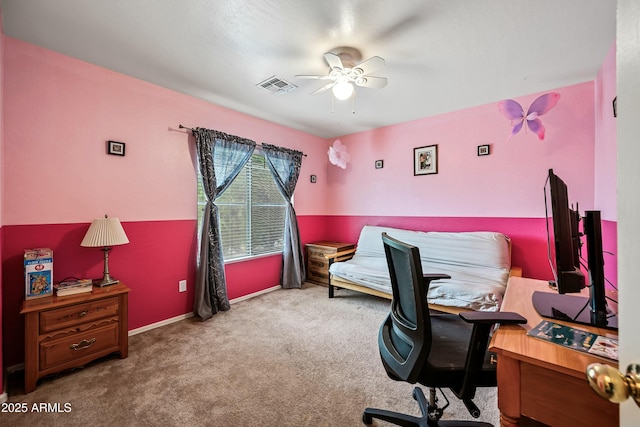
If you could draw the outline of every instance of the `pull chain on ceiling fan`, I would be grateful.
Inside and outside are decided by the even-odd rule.
[[[374,56],[360,63],[361,55],[360,50],[350,47],[338,47],[324,54],[324,58],[330,68],[329,75],[296,75],[297,78],[325,80],[330,80],[330,82],[311,93],[316,94],[331,89],[335,97],[340,100],[345,100],[351,97],[354,91],[354,85],[361,87],[376,88],[384,88],[387,84],[387,79],[383,77],[370,76],[369,74],[383,67],[386,63],[382,57]]]

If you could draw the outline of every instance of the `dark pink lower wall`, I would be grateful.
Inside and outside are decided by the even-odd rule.
[[[2,274],[2,263],[0,262],[0,344],[4,343],[3,338],[3,332],[2,328],[3,322],[3,295],[2,291],[3,287]],[[4,373],[5,369],[4,360],[4,350],[2,346],[0,346],[0,394],[4,394]],[[2,259],[3,238],[4,232],[3,228],[0,226],[0,260]]]
[[[548,279],[550,274],[546,248],[546,229],[544,219],[530,218],[481,218],[459,217],[389,217],[367,216],[336,216],[328,218],[328,239],[336,239],[356,243],[362,226],[369,225],[386,226],[405,229],[424,231],[492,231],[501,232],[510,237],[512,241],[512,264],[521,267],[525,277]]]
[[[280,283],[280,276],[282,260],[282,255],[277,255],[240,262],[225,264],[225,271],[227,283],[227,292],[230,300],[252,294],[277,285]]]
[[[129,329],[134,329],[188,313],[192,311],[196,265],[196,220],[129,222],[122,223],[131,243],[113,248],[110,257],[110,270],[113,276],[121,280],[131,288],[129,299]],[[23,320],[19,313],[24,296],[23,277],[23,252],[25,248],[48,247],[54,249],[54,280],[58,281],[68,276],[97,277],[102,276],[103,254],[99,249],[79,247],[89,224],[11,225],[0,228],[1,280],[3,357],[4,367],[23,362],[24,332]],[[470,231],[487,230],[503,232],[511,237],[513,244],[512,263],[523,268],[523,276],[544,279],[550,279],[546,248],[546,229],[544,219],[516,218],[446,218],[355,216],[318,216],[298,216],[301,244],[324,240],[356,242],[362,227],[367,224],[428,231]],[[225,265],[229,299],[241,297],[278,285],[282,259],[279,255]],[[616,222],[603,222],[604,250],[616,253]],[[605,256],[607,277],[616,282],[616,258]],[[178,281],[183,279],[188,281],[188,290],[184,293],[178,293]]]
[[[191,311],[195,273],[196,221],[123,222],[130,244],[114,247],[109,256],[110,273],[131,288],[129,296],[129,329],[136,328],[186,313]],[[3,318],[5,362],[9,366],[22,361],[23,349],[23,320],[19,313],[24,296],[23,267],[23,254],[25,248],[48,247],[54,250],[54,281],[59,281],[69,276],[97,278],[102,276],[103,266],[103,252],[96,248],[84,248],[79,245],[90,224],[56,224],[52,225],[27,225],[2,227],[4,232],[2,257],[3,271]],[[178,280],[188,279],[188,292],[178,293]]]
[[[196,220],[176,221],[124,222],[123,226],[130,240],[130,244],[114,247],[110,253],[109,262],[111,274],[130,287],[129,302],[129,330],[134,329],[192,312],[196,266],[197,230]],[[4,359],[6,367],[23,362],[24,334],[24,322],[19,313],[24,296],[23,273],[23,254],[25,248],[48,247],[54,249],[54,282],[69,276],[98,278],[102,276],[103,266],[103,252],[96,248],[84,248],[79,245],[88,228],[88,224],[61,224],[6,226],[2,228],[2,272],[2,319]],[[233,299],[279,285],[282,257],[278,255],[244,262],[228,264],[225,268],[229,298]],[[187,293],[178,293],[178,280],[187,279]],[[315,239],[316,233],[312,231],[311,236]]]

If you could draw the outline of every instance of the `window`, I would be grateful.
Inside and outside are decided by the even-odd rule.
[[[215,202],[219,209],[222,246],[223,256],[226,261],[260,255],[281,252],[283,247],[286,201],[280,193],[268,168],[264,155],[255,152],[246,165],[227,190]],[[198,229],[202,228],[202,218],[206,202],[200,177],[198,181]]]

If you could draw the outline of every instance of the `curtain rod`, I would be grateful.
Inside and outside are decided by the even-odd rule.
[[[191,130],[193,133],[194,129],[184,126],[181,124],[179,124],[179,128],[182,129],[184,129]],[[256,146],[262,146],[262,144],[258,143],[256,143]],[[303,156],[306,157],[307,157],[307,154],[303,153]]]

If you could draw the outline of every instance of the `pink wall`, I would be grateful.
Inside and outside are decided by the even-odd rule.
[[[130,240],[130,244],[114,247],[108,260],[111,274],[131,288],[129,296],[129,329],[134,329],[191,312],[193,307],[197,238],[195,220],[124,222],[123,227]],[[3,259],[4,270],[3,281],[8,284],[4,290],[4,301],[5,351],[8,366],[21,362],[23,353],[23,321],[19,313],[24,296],[22,255],[24,248],[46,246],[54,249],[54,281],[59,281],[69,276],[98,278],[102,276],[103,254],[99,249],[79,247],[89,223],[79,224],[52,224],[4,226],[3,253],[7,254]],[[281,255],[225,265],[229,298],[233,299],[277,285],[280,277]],[[324,234],[322,217],[301,217],[300,223],[313,232],[307,237],[303,234],[304,243],[319,239]],[[178,293],[178,280],[187,279],[189,289],[184,293]]]
[[[547,130],[545,140],[540,141],[533,133],[522,131],[507,142],[510,124],[498,111],[495,103],[342,137],[341,141],[348,147],[352,160],[346,170],[332,167],[329,173],[329,190],[332,216],[328,225],[328,234],[334,239],[355,242],[362,225],[370,223],[410,229],[452,231],[475,230],[491,230],[503,232],[513,239],[513,263],[523,268],[525,277],[551,279],[551,270],[548,264],[543,190],[548,169],[552,168],[568,184],[570,201],[579,202],[581,211],[595,208],[593,187],[595,142],[594,115],[594,82],[587,83],[556,89],[562,96],[557,106],[541,118]],[[413,147],[438,144],[438,175],[413,176]],[[606,247],[615,247],[614,226],[604,224]],[[491,155],[477,157],[477,145],[491,145]],[[516,99],[527,108],[540,93]],[[607,277],[615,277],[615,259],[608,263]],[[374,169],[374,160],[384,160],[384,169]]]
[[[602,226],[605,267],[605,277],[617,286],[618,277],[617,252],[617,139],[616,120],[613,116],[612,100],[616,95],[616,45],[614,42],[598,74],[595,84],[595,166],[594,189],[595,207],[602,212],[603,222]]]
[[[111,274],[132,289],[130,295],[129,329],[132,329],[190,312],[192,308],[193,288],[195,273],[195,221],[191,220],[174,221],[124,222],[123,227],[130,240],[129,244],[115,247],[110,254],[109,263]],[[15,326],[24,324],[19,313],[24,298],[23,265],[23,252],[25,248],[46,246],[54,249],[54,281],[59,281],[69,276],[98,278],[102,276],[103,254],[99,249],[80,247],[80,243],[90,224],[53,224],[5,226],[3,242],[4,290],[5,325],[11,325],[5,329],[7,364],[19,363],[23,347],[23,329]],[[190,286],[187,293],[178,293],[177,282],[182,279],[187,279]]]
[[[120,218],[132,243],[114,249],[110,259],[111,272],[132,289],[130,296],[129,328],[132,329],[191,312],[195,277],[196,227],[196,190],[194,142],[190,133],[178,129],[178,124],[207,127],[253,139],[305,151],[300,180],[294,198],[297,215],[326,215],[327,140],[244,115],[55,53],[5,36],[3,70],[8,84],[4,86],[4,184],[2,242],[2,276],[4,348],[5,364],[9,366],[22,361],[23,323],[19,311],[23,295],[21,262],[24,248],[51,247],[54,251],[54,281],[70,275],[96,277],[101,275],[102,253],[78,246],[90,221],[106,213]],[[282,257],[276,256],[227,266],[227,287],[231,299],[277,285]],[[125,157],[107,156],[105,145],[108,139],[127,143]],[[178,293],[178,280],[188,279],[188,293]],[[309,174],[317,174],[318,184],[309,183]],[[309,234],[315,240],[321,233],[313,231]]]
[[[411,216],[357,216],[329,216],[325,219],[326,234],[323,239],[333,240],[351,243],[356,243],[363,225],[374,225],[424,231],[495,231],[503,233],[511,238],[512,244],[512,265],[522,268],[523,276],[545,280],[552,280],[552,274],[548,263],[546,224],[544,218],[467,217],[433,217]],[[604,259],[605,263],[605,276],[615,284],[617,280],[616,267],[616,250],[616,223],[604,220],[602,223]],[[586,247],[582,252],[586,260]]]
[[[348,146],[352,160],[346,171],[332,166],[329,177],[329,192],[335,196],[330,199],[332,213],[339,216],[329,219],[328,232],[334,239],[355,242],[360,228],[367,223],[423,230],[469,230],[488,229],[504,232],[513,239],[513,263],[522,267],[525,276],[546,279],[551,278],[547,257],[544,211],[543,187],[548,168],[553,168],[569,185],[571,202],[579,202],[580,210],[597,209],[603,212],[603,245],[605,252],[605,275],[613,284],[617,283],[616,165],[615,122],[611,114],[611,101],[615,93],[615,44],[606,59],[596,81],[558,89],[561,99],[557,106],[541,118],[547,130],[545,141],[539,141],[534,134],[521,132],[507,142],[505,136],[509,130],[508,122],[498,113],[495,103],[343,137],[341,141]],[[412,161],[413,147],[439,144],[439,174],[427,176],[413,176]],[[479,144],[490,144],[492,155],[478,158],[476,149]],[[516,100],[526,107],[540,94],[533,94]],[[384,160],[384,169],[374,169],[374,160]]]
[[[4,32],[2,24],[2,14],[0,10],[0,260],[3,260],[3,244],[2,213],[4,209],[3,203],[4,199],[4,163],[3,158],[4,136],[3,103],[4,83]],[[2,265],[0,261],[0,343],[4,343],[2,323],[4,314],[3,307],[3,294]],[[4,364],[2,346],[0,344],[0,397],[4,392]]]
[[[5,38],[5,80],[12,83],[5,86],[5,200],[11,200],[11,209],[4,210],[4,225],[73,223],[84,222],[107,213],[124,221],[196,219],[196,204],[195,158],[191,133],[178,129],[178,125],[207,127],[256,140],[302,150],[308,155],[303,163],[299,190],[296,194],[296,209],[301,214],[325,214],[325,187],[309,182],[308,175],[314,173],[323,183],[326,169],[326,140],[244,115],[10,38]],[[125,157],[105,155],[105,145],[108,139],[127,143]]]
[[[330,212],[335,215],[495,217],[518,217],[529,218],[544,217],[543,187],[550,167],[567,182],[572,200],[579,201],[583,209],[593,209],[594,125],[594,83],[587,83],[556,89],[562,96],[556,107],[541,118],[548,132],[543,142],[533,134],[524,130],[507,142],[507,138],[511,129],[508,121],[497,111],[497,102],[446,114],[342,137],[341,141],[348,146],[352,161],[345,170],[333,166],[329,173]],[[413,176],[413,148],[438,143],[438,175]],[[491,156],[477,157],[477,145],[491,144]],[[516,99],[527,108],[540,93]],[[374,169],[374,162],[379,159],[384,160],[384,169]]]
[[[545,142],[524,131],[506,143],[510,123],[498,113],[495,103],[342,137],[353,158],[346,171],[328,165],[326,151],[331,142],[238,113],[9,38],[4,38],[3,71],[5,75],[3,123],[4,189],[1,237],[4,354],[6,366],[22,361],[22,320],[18,314],[23,294],[21,256],[25,247],[45,246],[54,248],[55,281],[69,275],[101,275],[101,251],[78,247],[90,220],[105,213],[121,218],[131,243],[114,249],[111,259],[111,272],[132,288],[129,317],[131,329],[190,312],[195,275],[196,207],[195,166],[192,137],[176,126],[202,126],[307,152],[294,200],[303,244],[324,239],[356,241],[360,228],[367,223],[426,230],[471,230],[490,229],[504,232],[512,237],[514,262],[530,277],[546,278],[546,236],[543,224],[544,210],[542,190],[547,169],[552,167],[569,185],[571,199],[580,201],[581,210],[594,208],[594,157],[596,150],[594,115],[596,106],[593,82],[558,89],[563,99],[542,119],[548,131]],[[226,265],[229,296],[234,299],[278,284],[281,256]],[[439,144],[439,174],[413,177],[413,147]],[[110,139],[127,142],[125,158],[105,155],[105,141]],[[491,144],[492,155],[479,158],[475,152],[479,144]],[[188,279],[188,293],[178,293],[177,281]],[[527,107],[539,94],[516,99]],[[374,169],[374,160],[384,160],[384,169]],[[605,222],[606,233],[616,229],[614,222]],[[310,174],[318,175],[318,183],[309,183]]]
[[[512,265],[523,268],[523,276],[544,279],[550,279],[546,248],[546,231],[544,218],[459,217],[425,217],[395,216],[330,216],[327,221],[327,239],[356,243],[363,225],[375,225],[422,231],[495,231],[504,233],[512,239]]]
[[[594,190],[596,206],[602,213],[603,220],[617,221],[617,159],[617,143],[616,120],[613,116],[612,102],[616,94],[616,45],[613,44],[595,81],[595,136],[596,140],[595,151],[595,173]]]

